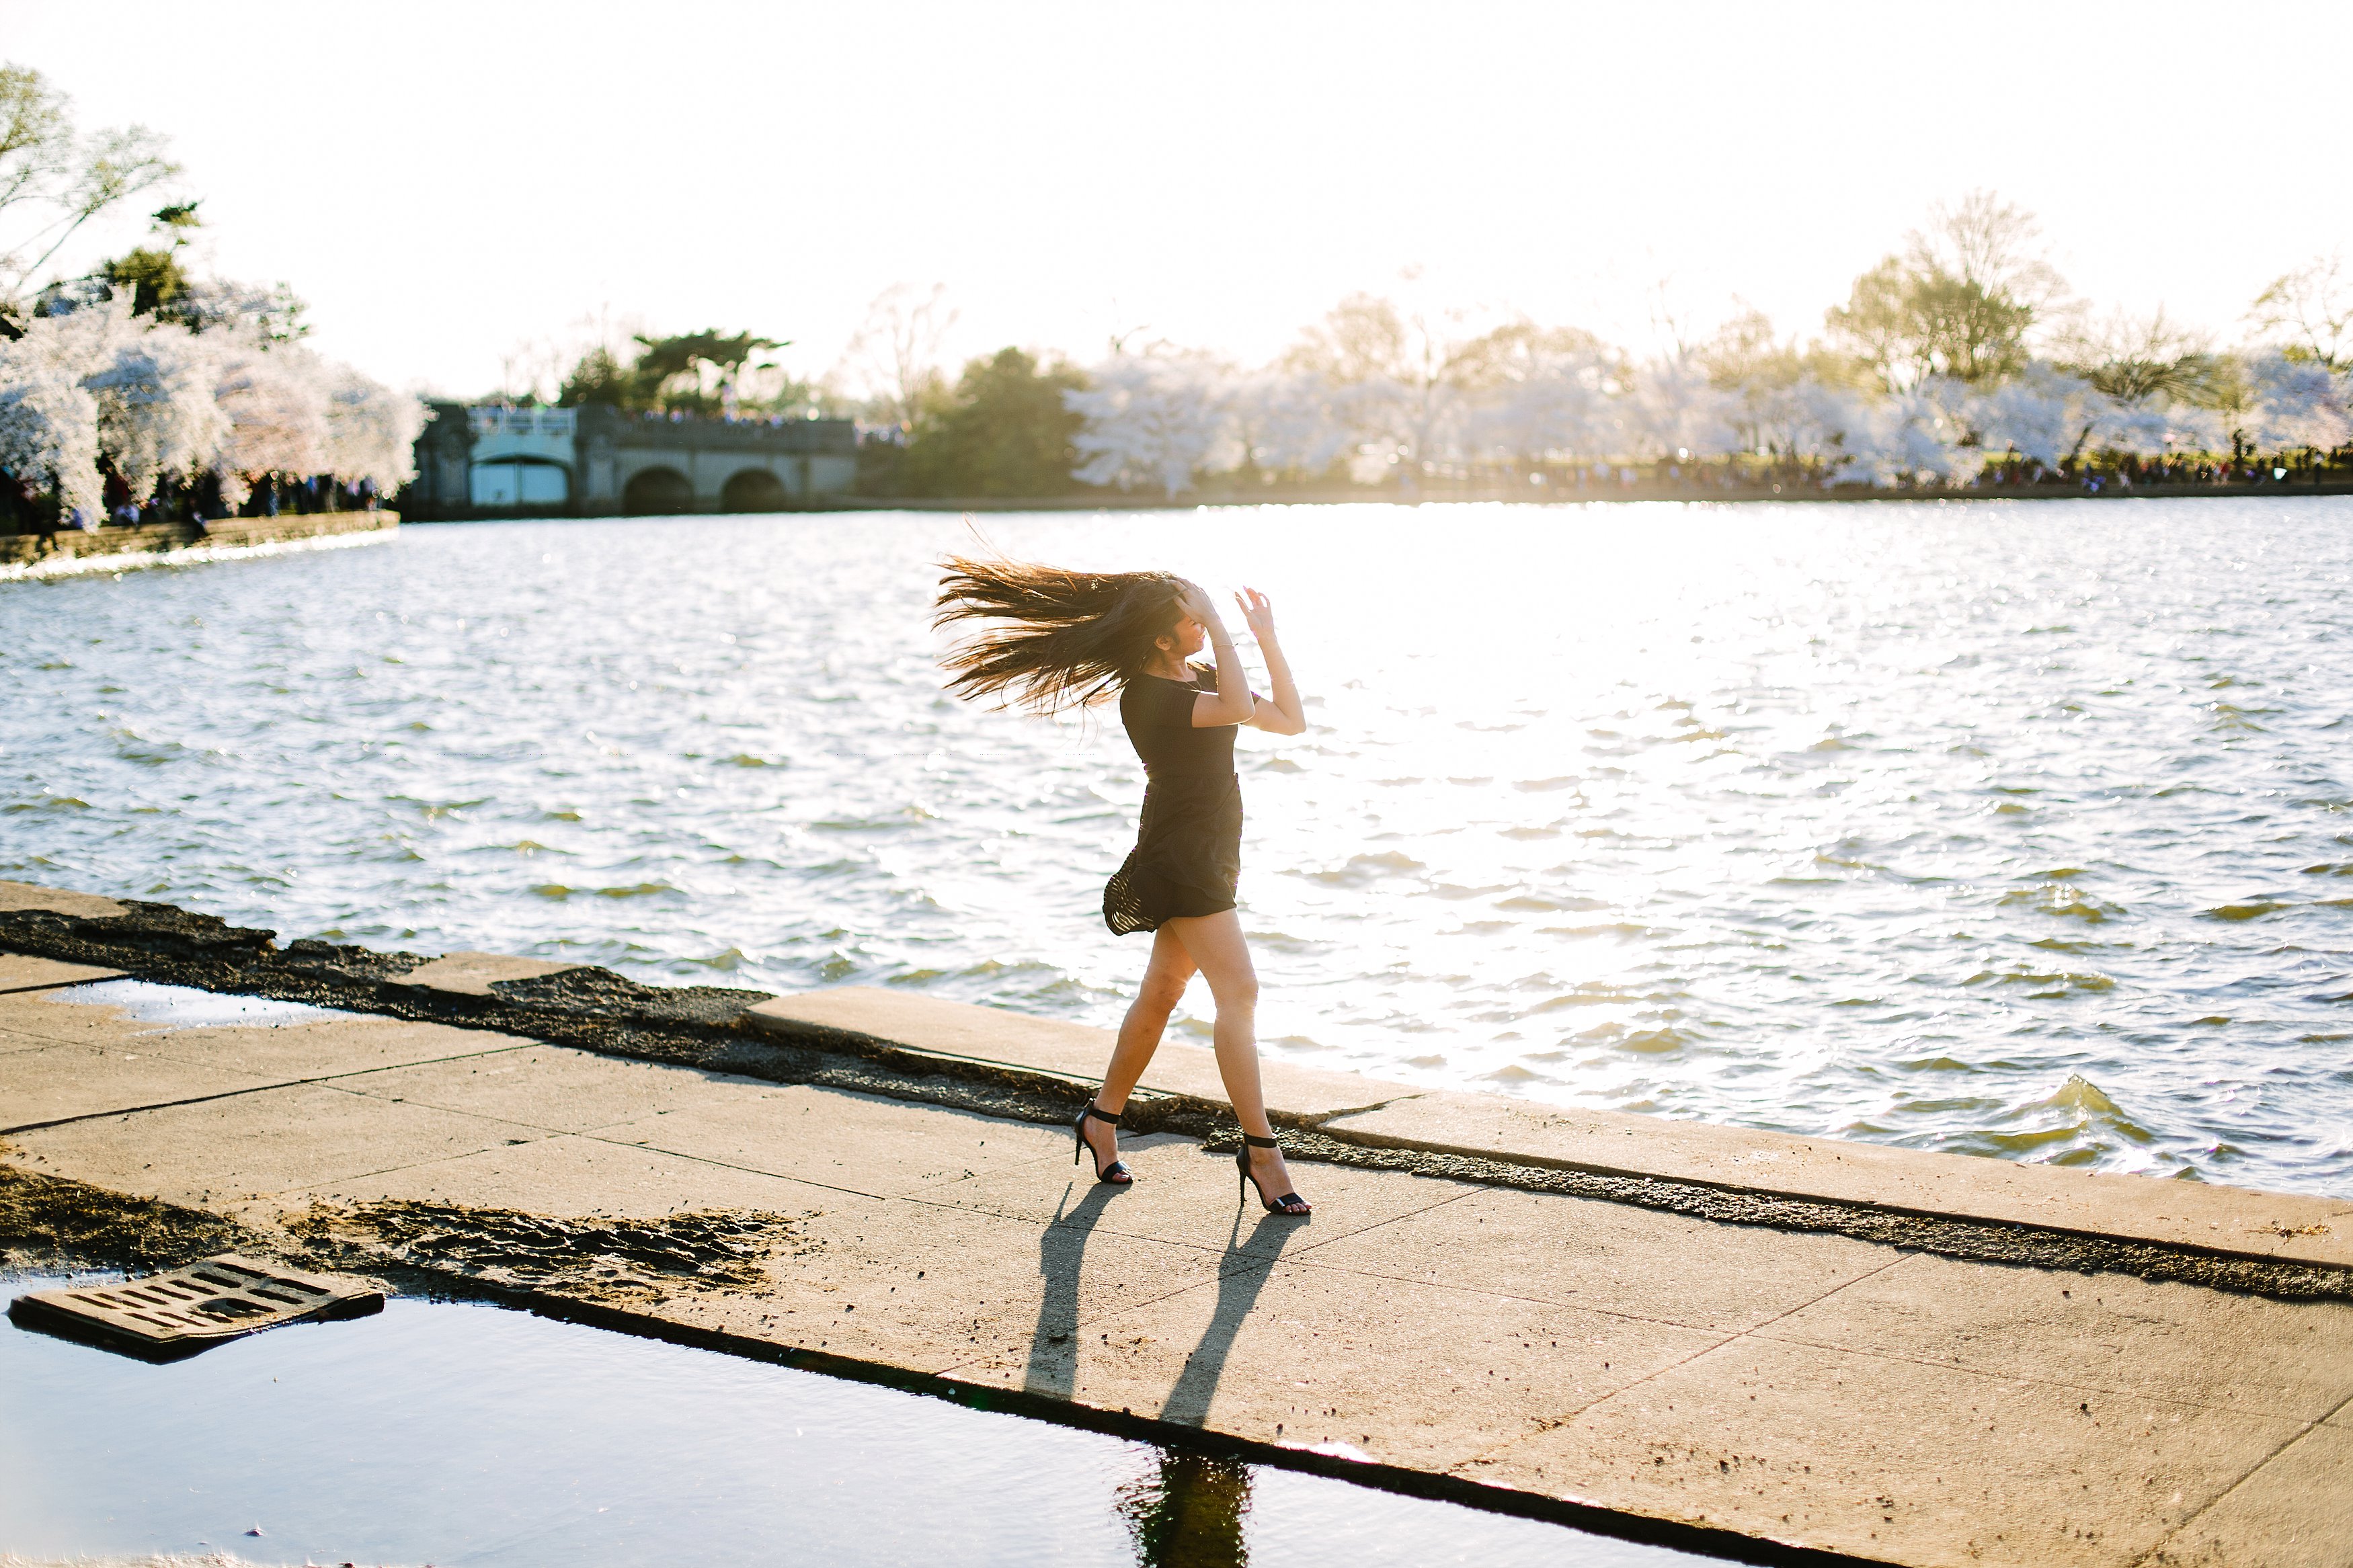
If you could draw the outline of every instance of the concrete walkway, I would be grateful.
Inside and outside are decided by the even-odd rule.
[[[1318,1212],[1304,1223],[1237,1205],[1231,1161],[1176,1134],[1130,1140],[1133,1189],[1098,1187],[1072,1170],[1066,1131],[952,1109],[613,1057],[448,1024],[349,1016],[259,1026],[169,1029],[63,992],[107,971],[0,955],[0,1124],[15,1167],[209,1210],[278,1234],[314,1205],[396,1200],[549,1215],[643,1217],[730,1207],[791,1216],[766,1289],[686,1289],[626,1306],[643,1317],[947,1379],[1741,1534],[1906,1564],[2321,1564],[2353,1563],[2353,1305],[1955,1258],[1858,1239],[1353,1165],[1302,1162],[1293,1170]],[[1480,1096],[1428,1096],[1333,1075],[1277,1075],[1277,1102],[1409,1144],[1507,1152],[1591,1169],[1599,1142],[1627,1170],[1665,1165],[1708,1181],[1770,1172],[1757,1190],[2033,1215],[2332,1264],[2346,1258],[2348,1205],[2066,1173],[1540,1109]],[[984,1010],[824,992],[772,1005],[771,1027],[821,1026],[984,1061],[1018,1049],[1038,1071],[1092,1070],[1100,1037]],[[1176,1046],[1155,1073],[1168,1094],[1200,1091],[1198,1054]]]

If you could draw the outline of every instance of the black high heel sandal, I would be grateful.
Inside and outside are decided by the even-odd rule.
[[[1252,1147],[1280,1150],[1279,1141],[1273,1137],[1261,1138],[1243,1133],[1243,1147],[1237,1149],[1237,1167],[1241,1183],[1257,1187],[1261,1203],[1266,1212],[1294,1215],[1305,1215],[1312,1213],[1312,1206],[1294,1192],[1270,1200],[1250,1166],[1249,1150]]]
[[[1074,1153],[1074,1164],[1078,1163],[1079,1152],[1094,1153],[1085,1136],[1085,1124],[1089,1117],[1103,1121],[1116,1129],[1120,1123],[1121,1116],[1103,1113],[1091,1101],[1072,1123],[1078,1147]],[[1107,1168],[1096,1158],[1096,1179],[1099,1183],[1112,1184],[1130,1184],[1134,1178],[1123,1161],[1114,1160]]]

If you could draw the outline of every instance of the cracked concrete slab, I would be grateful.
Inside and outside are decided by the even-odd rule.
[[[299,1023],[260,1027],[209,1027],[157,1031],[134,1037],[158,1057],[230,1068],[282,1083],[382,1072],[425,1063],[473,1060],[525,1048],[533,1043],[507,1035],[390,1019],[361,1019]]]
[[[1009,1122],[963,1111],[811,1088],[758,1084],[721,1102],[649,1116],[603,1128],[601,1137],[858,1192],[884,1195],[913,1192],[1012,1164],[1050,1159],[1068,1135],[1031,1124]]]
[[[724,1104],[739,1097],[774,1091],[776,1086],[764,1081],[592,1055],[563,1047],[512,1041],[509,1049],[375,1072],[341,1083],[353,1091],[510,1121],[553,1131],[582,1132],[628,1124],[702,1104]]]
[[[1788,1234],[1754,1226],[1726,1226],[1665,1213],[1567,1196],[1473,1188],[1463,1201],[1314,1247],[1307,1256],[1319,1266],[1349,1268],[1378,1279],[1454,1284],[1475,1281],[1519,1296],[1727,1332],[1748,1330],[1886,1267],[1894,1256],[1887,1248],[1835,1236]],[[1662,1257],[1677,1260],[1672,1269],[1659,1268]]]
[[[326,1086],[269,1088],[209,1102],[84,1121],[15,1136],[11,1144],[32,1157],[43,1172],[124,1192],[200,1206],[480,1151],[537,1133],[512,1124],[356,1095]]]
[[[126,906],[113,900],[99,896],[8,880],[0,880],[0,911],[46,911],[90,919],[112,919],[130,913]]]
[[[0,1056],[21,1051],[49,1049],[60,1044],[54,1039],[0,1027]]]
[[[1009,1369],[1003,1384],[1060,1399],[1060,1368],[1080,1325],[1116,1318],[1172,1291],[1214,1282],[1220,1264],[1217,1256],[1092,1229],[1098,1210],[1082,1203],[1057,1225],[1047,1227],[913,1201],[857,1198],[836,1204],[809,1220],[807,1247],[777,1264],[776,1289],[759,1299],[712,1297],[676,1303],[679,1320],[934,1373],[987,1357]]]
[[[1744,1336],[1681,1363],[1546,1431],[1484,1456],[1458,1472],[1476,1481],[1547,1490],[1569,1487],[1594,1502],[1871,1558],[1937,1567],[1989,1563],[2116,1568],[2134,1563],[2297,1432],[2296,1423],[2200,1405],[2133,1399],[2106,1413],[2084,1410],[2079,1390],[1906,1360]]]
[[[0,1030],[52,1044],[111,1045],[142,1035],[157,1032],[159,1026],[132,1018],[124,1009],[108,1005],[66,1000],[54,989],[0,994]]]
[[[739,1170],[571,1133],[541,1133],[518,1126],[496,1145],[395,1167],[341,1175],[272,1193],[241,1208],[239,1216],[254,1223],[275,1224],[314,1203],[349,1204],[385,1201],[435,1202],[535,1213],[650,1219],[706,1208],[749,1208],[799,1214],[844,1201],[849,1194],[790,1179]]]
[[[0,1072],[0,1129],[16,1128],[265,1088],[269,1080],[248,1074],[185,1063],[120,1047],[51,1046],[7,1054]]]
[[[2239,1568],[2256,1562],[2275,1568],[2341,1568],[2353,1559],[2353,1434],[2324,1425],[2298,1436],[2157,1548],[2145,1560],[2149,1568]]]
[[[578,964],[474,952],[456,952],[444,954],[408,972],[403,978],[407,985],[457,994],[487,997],[496,994],[490,987],[500,982],[533,979],[582,967]]]
[[[1078,1402],[1208,1427],[1271,1444],[1338,1444],[1374,1461],[1442,1471],[1721,1342],[1721,1335],[1475,1290],[1404,1282],[1372,1283],[1350,1272],[1261,1256],[1246,1232],[1219,1279],[1112,1318],[1082,1321],[1054,1374]],[[958,1380],[1005,1387],[1033,1373],[1027,1363],[1003,1353],[951,1373]],[[1281,1231],[1271,1216],[1255,1227]]]
[[[2035,1379],[2100,1393],[2094,1410],[2118,1399],[2182,1401],[2302,1422],[2319,1420],[2353,1398],[2353,1305],[2330,1302],[2288,1303],[2110,1273],[2094,1275],[1978,1267],[1914,1254],[1757,1331],[1762,1335],[1792,1342],[1841,1347],[2011,1378]]]

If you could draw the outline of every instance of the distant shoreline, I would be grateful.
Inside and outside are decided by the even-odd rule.
[[[2353,494],[2353,480],[2311,484],[2166,485],[2105,489],[2091,493],[2072,486],[2024,487],[1980,491],[1822,490],[1754,489],[1704,490],[1650,485],[1606,491],[1483,492],[1428,494],[1410,500],[1385,492],[1325,492],[1255,495],[1233,493],[1154,498],[1133,495],[1098,495],[1037,498],[920,498],[830,497],[798,511],[849,513],[885,510],[974,511],[1155,510],[1272,506],[1501,504],[1525,506],[1677,502],[1699,504],[1940,502],[2000,500],[2042,501],[2094,500],[2294,498]]]

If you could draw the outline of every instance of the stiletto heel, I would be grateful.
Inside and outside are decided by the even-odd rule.
[[[1237,1196],[1250,1186],[1257,1186],[1261,1202],[1266,1212],[1294,1215],[1305,1215],[1312,1213],[1312,1206],[1293,1192],[1270,1200],[1250,1167],[1249,1148],[1281,1149],[1276,1138],[1261,1138],[1243,1133],[1243,1146],[1238,1150],[1236,1158],[1240,1184]]]
[[[1091,1118],[1106,1122],[1115,1129],[1120,1125],[1121,1116],[1103,1113],[1091,1101],[1072,1123],[1078,1147],[1074,1152],[1074,1164],[1078,1163],[1079,1152],[1094,1153],[1086,1137],[1086,1121]],[[1102,1165],[1099,1156],[1095,1160],[1097,1182],[1109,1184],[1129,1184],[1134,1178],[1123,1161],[1114,1160],[1108,1167]]]

